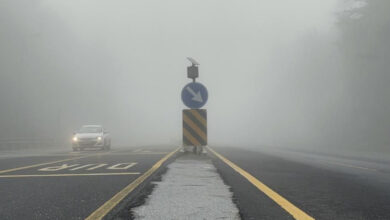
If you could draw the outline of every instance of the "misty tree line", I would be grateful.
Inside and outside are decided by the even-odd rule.
[[[88,42],[81,41],[69,31],[61,19],[42,9],[38,2],[22,1],[24,2],[2,2],[0,8],[0,94],[0,140],[19,139],[57,139],[63,142],[68,140],[81,121],[93,123],[98,117],[100,122],[104,122],[110,96],[109,86],[112,78],[109,73],[114,69],[110,67],[110,61],[104,54],[104,49],[97,48],[92,39]]]
[[[346,93],[348,94],[340,104],[345,109],[337,120],[341,121],[346,129],[336,131],[351,143],[348,144],[358,144],[364,147],[381,148],[389,150],[390,146],[390,89],[389,85],[390,79],[390,45],[388,42],[390,35],[390,2],[385,0],[369,0],[366,6],[340,15],[339,26],[341,30],[341,41],[338,45],[342,55],[343,72],[345,72],[345,79]]]
[[[92,37],[81,40],[71,32],[61,19],[43,10],[32,1],[24,1],[22,8],[18,3],[2,4],[0,10],[0,139],[35,138],[54,138],[64,141],[68,140],[72,132],[80,122],[110,124],[110,116],[106,114],[112,110],[110,106],[114,95],[111,90],[115,81],[115,61],[104,52],[107,45],[97,45]],[[309,62],[322,62],[322,59],[338,59],[340,66],[336,72],[339,82],[339,86],[328,89],[339,89],[322,110],[307,106],[310,110],[315,111],[314,118],[310,119],[313,129],[322,134],[314,137],[319,142],[333,141],[338,144],[380,147],[386,150],[390,144],[390,87],[386,84],[390,83],[389,64],[390,13],[390,2],[386,0],[370,0],[366,6],[352,11],[346,11],[339,14],[337,26],[340,34],[336,47],[339,53],[338,58],[321,55],[315,57],[321,60],[313,60]],[[315,41],[310,44],[320,44]]]

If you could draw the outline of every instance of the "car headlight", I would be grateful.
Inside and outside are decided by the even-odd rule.
[[[73,137],[73,141],[76,142],[78,141],[78,138],[77,137]]]
[[[97,140],[100,141],[102,140],[102,137],[98,136],[100,137],[97,137]]]

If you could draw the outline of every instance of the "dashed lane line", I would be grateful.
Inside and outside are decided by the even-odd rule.
[[[218,153],[209,147],[206,148],[225,163],[244,177],[257,188],[265,194],[285,210],[296,219],[299,220],[314,220],[314,218],[310,216],[306,213],[294,205],[286,199],[274,191],[263,183],[247,172],[235,164]]]

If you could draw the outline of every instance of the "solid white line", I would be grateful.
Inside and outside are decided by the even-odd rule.
[[[29,175],[0,175],[0,178],[13,178],[32,177],[62,177],[81,176],[103,176],[122,175],[138,175],[141,173],[137,172],[125,172],[121,173],[93,173],[75,174],[45,174],[33,175],[35,174]]]

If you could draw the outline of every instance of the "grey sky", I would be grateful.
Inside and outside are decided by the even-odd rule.
[[[343,72],[342,55],[338,46],[341,36],[338,24],[338,14],[357,3],[349,1],[333,0],[221,1],[144,0],[140,1],[60,1],[56,0],[26,1],[4,1],[0,3],[1,56],[0,75],[3,79],[1,99],[8,107],[1,115],[3,138],[11,136],[32,136],[43,137],[55,134],[65,139],[74,129],[85,123],[101,123],[106,125],[118,142],[124,144],[179,143],[181,132],[181,111],[184,107],[180,99],[181,88],[188,82],[185,70],[189,63],[184,57],[191,56],[200,62],[200,79],[209,89],[209,102],[206,106],[209,112],[209,129],[210,141],[215,144],[280,145],[292,145],[322,143],[330,137],[322,134],[332,129],[329,116],[347,95]],[[4,91],[14,91],[9,95],[5,95]]]

